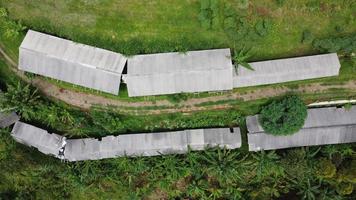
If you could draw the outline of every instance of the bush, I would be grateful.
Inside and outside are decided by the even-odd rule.
[[[266,36],[266,34],[267,36],[272,27],[272,23],[268,20],[264,19],[265,20],[261,20],[256,23],[255,27],[256,33],[262,37]]]
[[[220,0],[200,0],[200,9],[199,18],[201,25],[204,29],[216,29],[220,28],[220,14],[219,16],[220,6],[221,4]]]
[[[337,37],[321,39],[317,39],[313,41],[313,47],[318,50],[322,52],[338,52],[342,53],[349,54],[355,51],[356,49],[356,34],[352,35],[340,37]]]
[[[303,31],[302,39],[302,43],[306,43],[307,44],[312,42],[314,38],[313,34],[308,30],[304,30],[306,31]]]
[[[119,116],[118,116],[113,113],[112,113],[102,110],[93,109],[92,111],[91,109],[91,116],[94,124],[99,127],[106,131],[103,132],[105,133],[100,133],[100,135],[104,136],[108,133],[111,134],[121,132],[124,130],[124,127]]]
[[[295,133],[303,127],[305,120],[307,116],[307,109],[303,102],[299,97],[295,96],[289,96],[279,101],[274,101],[270,104],[262,108],[261,115],[260,113],[259,119],[260,123],[266,132],[275,135],[289,135]]]

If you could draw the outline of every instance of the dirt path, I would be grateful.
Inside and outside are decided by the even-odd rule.
[[[298,89],[292,89],[285,87],[281,87],[277,88],[273,87],[255,89],[246,93],[236,92],[228,92],[221,95],[202,98],[192,98],[178,104],[174,104],[166,100],[159,100],[155,102],[148,101],[134,102],[130,102],[112,99],[101,96],[65,89],[58,86],[38,77],[31,80],[27,77],[26,77],[22,71],[17,70],[17,65],[0,47],[0,52],[9,64],[11,64],[11,70],[27,82],[32,84],[39,89],[42,93],[51,98],[55,98],[64,102],[82,109],[87,110],[93,105],[110,106],[116,107],[121,112],[135,114],[143,113],[150,114],[181,112],[188,112],[205,110],[224,109],[232,107],[230,104],[223,104],[207,106],[197,106],[200,104],[210,102],[239,99],[246,101],[253,100],[281,95],[291,91],[298,92],[309,93],[322,92],[336,87],[332,85],[328,86],[317,83],[314,83],[299,87]],[[337,86],[337,88],[342,88],[356,90],[356,81],[350,81],[345,84]],[[163,105],[166,108],[162,108]]]

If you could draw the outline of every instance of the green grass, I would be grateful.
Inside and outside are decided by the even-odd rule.
[[[301,43],[303,31],[307,29],[317,38],[356,32],[356,21],[351,18],[356,5],[346,1],[341,2],[331,0],[325,1],[316,8],[307,4],[308,0],[292,1],[286,1],[283,6],[278,6],[275,0],[266,0],[250,1],[250,6],[243,10],[239,5],[240,0],[224,1],[231,4],[239,17],[244,15],[251,26],[261,19],[268,19],[272,24],[272,29],[267,36],[253,41],[247,40],[234,41],[231,35],[226,33],[223,28],[208,30],[202,28],[198,19],[200,2],[196,0],[168,0],[164,1],[152,0],[148,1],[136,0],[126,1],[122,0],[88,1],[80,0],[58,1],[45,0],[39,1],[4,0],[0,5],[8,9],[11,18],[21,21],[30,28],[50,33],[85,43],[127,54],[145,53],[229,47],[234,47],[235,43],[240,47],[245,46],[253,47],[253,60],[260,60],[273,58],[286,57],[315,53],[310,45]],[[337,26],[342,27],[342,32],[336,29]]]

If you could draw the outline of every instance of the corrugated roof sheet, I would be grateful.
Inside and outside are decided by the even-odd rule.
[[[248,134],[249,150],[251,151],[270,150],[288,148],[292,147],[309,146],[319,145],[334,144],[349,143],[356,142],[356,125],[346,125],[344,126],[337,126],[325,127],[313,128],[301,129],[298,133],[288,136],[274,136],[263,132]]]
[[[222,128],[220,129],[203,129],[156,133],[134,134],[104,137],[101,141],[94,139],[79,139],[67,140],[67,144],[65,154],[65,158],[70,161],[89,160],[93,160],[123,156],[152,156],[164,154],[175,154],[186,153],[188,150],[188,146],[190,146],[192,150],[201,150],[208,146],[212,147],[216,146],[225,147],[230,149],[239,148],[241,145],[240,129],[236,128],[232,134],[228,128]]]
[[[30,30],[29,30],[20,47],[19,60],[19,69],[29,72],[64,81],[86,87],[114,94],[118,94],[122,71],[127,59],[120,54],[102,49],[97,48],[86,45],[75,43],[71,41]]]
[[[248,139],[249,147],[251,151],[265,150],[285,148],[301,146],[344,143],[356,142],[356,106],[353,106],[351,110],[346,110],[343,108],[337,108],[333,107],[329,108],[324,108],[308,109],[308,116],[302,129],[293,135],[285,136],[275,136],[265,133],[263,129],[259,124],[257,115],[253,116],[247,117]]]
[[[128,75],[147,75],[154,74],[175,73],[185,71],[203,71],[215,69],[222,69],[231,68],[232,66],[230,51],[230,49],[215,49],[211,50],[191,51],[184,53],[161,53],[157,54],[137,55],[132,57],[128,59]]]
[[[225,147],[229,149],[239,148],[241,145],[241,136],[239,128],[234,128],[232,132],[229,128],[203,129],[188,130],[171,132],[149,133],[131,134],[115,136],[110,136],[104,137],[100,140],[92,138],[78,139],[68,139],[56,134],[51,134],[44,130],[22,122],[16,122],[11,134],[16,141],[29,146],[37,148],[40,152],[53,155],[58,158],[64,159],[70,161],[94,160],[124,156],[152,156],[164,154],[179,154],[188,152],[188,146],[193,150],[202,150],[206,147]],[[59,152],[63,144],[66,144],[64,150],[64,157],[60,157]]]
[[[234,88],[279,83],[301,80],[316,78],[326,77],[331,76],[335,76],[339,74],[340,64],[338,57],[336,53],[327,54],[301,57],[266,61],[249,63],[255,71],[244,68],[246,67],[239,66],[237,71],[234,75],[233,81]]]
[[[15,140],[23,144],[25,144],[29,146],[37,148],[40,152],[53,155],[57,157],[60,148],[62,143],[62,136],[60,136],[56,134],[50,134],[45,130],[36,127],[22,122],[16,122],[11,133],[11,134]]]
[[[185,54],[179,53],[169,53],[145,55],[139,55],[128,59],[128,73],[125,77],[128,89],[129,96],[142,96],[168,94],[187,92],[198,92],[224,90],[231,90],[232,86],[233,66],[232,67],[230,49],[218,49],[214,50],[192,51]]]

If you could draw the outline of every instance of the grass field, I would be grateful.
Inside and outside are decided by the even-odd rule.
[[[339,35],[356,32],[356,22],[354,14],[355,4],[348,0],[329,0],[321,2],[313,0],[284,1],[283,5],[278,4],[276,0],[244,1],[240,0],[221,0],[220,7],[224,7],[227,4],[231,5],[235,12],[235,17],[239,20],[243,19],[246,24],[238,27],[234,32],[229,31],[222,25],[218,25],[210,30],[202,27],[198,18],[200,7],[200,0],[168,0],[164,1],[156,0],[105,0],[101,1],[73,0],[64,1],[38,0],[3,0],[0,5],[8,10],[11,18],[19,20],[29,28],[68,38],[80,42],[97,46],[126,54],[130,54],[205,49],[228,47],[252,47],[253,60],[259,60],[310,54],[315,53],[310,45],[301,43],[303,31],[308,30],[317,38]],[[255,37],[256,23],[262,20],[268,20],[272,27],[264,37]],[[236,38],[238,34],[248,30],[247,38]]]

